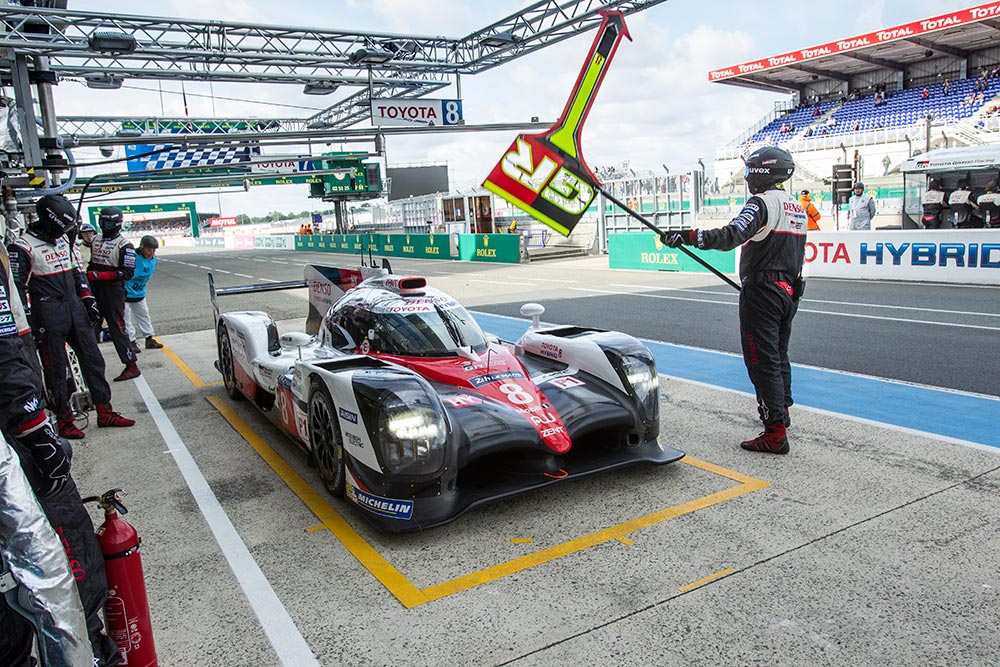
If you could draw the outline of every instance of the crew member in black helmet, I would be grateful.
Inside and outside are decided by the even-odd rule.
[[[125,282],[132,278],[136,264],[135,247],[120,233],[124,219],[121,210],[115,207],[105,207],[100,212],[99,225],[102,234],[92,241],[91,260],[87,268],[87,277],[90,282],[101,313],[106,322],[117,353],[125,368],[113,381],[121,381],[135,378],[141,374],[136,362],[137,358],[130,346],[125,330],[124,316],[126,293]]]
[[[74,255],[65,234],[77,225],[77,214],[74,206],[61,195],[48,195],[39,199],[36,205],[37,219],[27,226],[26,232],[9,247],[12,276],[21,300],[29,314],[28,318],[42,358],[45,380],[52,401],[51,406],[56,414],[58,434],[67,439],[83,439],[84,433],[75,426],[66,385],[67,360],[65,348],[67,342],[75,351],[98,412],[98,427],[130,427],[135,423],[112,410],[110,387],[105,377],[105,363],[94,334],[94,322],[99,315],[96,302],[84,275],[75,262]]]
[[[792,177],[795,165],[791,153],[776,147],[763,147],[752,152],[745,160],[745,180],[752,195],[736,218],[723,228],[706,230],[694,229],[662,233],[662,240],[665,245],[676,247],[687,244],[703,249],[730,250],[743,243],[740,265],[741,288],[739,310],[742,350],[749,377],[755,388],[759,415],[765,430],[757,438],[740,443],[744,450],[785,455],[790,451],[785,429],[790,422],[787,409],[792,405],[790,364],[787,355],[792,323],[804,285],[801,277],[807,229],[807,214],[795,198],[776,186]]]

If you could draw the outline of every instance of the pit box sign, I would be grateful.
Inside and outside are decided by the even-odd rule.
[[[462,101],[457,99],[390,99],[372,99],[371,104],[371,123],[376,126],[455,126],[464,125],[462,110]]]

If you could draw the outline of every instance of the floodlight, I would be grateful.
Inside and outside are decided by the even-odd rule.
[[[124,79],[122,78],[107,74],[91,74],[84,77],[85,83],[89,88],[96,89],[114,90],[122,87]]]
[[[90,49],[94,51],[116,53],[130,53],[136,50],[137,42],[133,35],[122,32],[114,31],[96,31],[89,38],[88,43]]]
[[[339,86],[339,84],[328,82],[319,82],[315,83],[306,83],[302,92],[307,95],[313,95],[318,96],[323,95],[327,95],[335,91]]]
[[[490,48],[501,48],[513,45],[519,42],[520,38],[510,32],[502,32],[490,35],[480,40],[480,45]]]
[[[350,56],[350,62],[354,64],[362,64],[366,65],[383,64],[389,61],[394,57],[392,51],[377,49],[368,49],[362,48],[353,52]]]

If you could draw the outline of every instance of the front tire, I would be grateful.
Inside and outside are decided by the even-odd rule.
[[[226,325],[220,324],[218,328],[218,347],[220,370],[223,376],[223,380],[226,392],[229,397],[234,400],[243,400],[244,396],[236,385],[234,367],[234,362],[229,334]]]
[[[346,477],[343,448],[343,443],[334,405],[327,389],[321,381],[314,379],[311,386],[308,411],[308,427],[310,444],[313,457],[325,486],[334,497],[341,498],[345,495]]]

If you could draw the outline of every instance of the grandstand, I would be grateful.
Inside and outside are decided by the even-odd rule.
[[[883,29],[821,45],[711,71],[707,77],[713,82],[789,94],[789,100],[777,104],[772,112],[716,152],[715,173],[724,188],[731,180],[742,191],[742,155],[750,147],[770,143],[793,151],[797,164],[798,186],[829,193],[828,181],[833,164],[852,164],[857,178],[892,191],[903,185],[898,166],[907,159],[936,148],[1000,144],[1000,6],[996,1],[947,14]],[[901,201],[880,202],[880,207],[891,209],[902,205]]]

